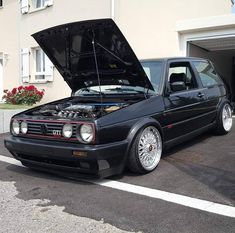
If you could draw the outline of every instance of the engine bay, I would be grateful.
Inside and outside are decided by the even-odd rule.
[[[67,101],[69,102],[54,104],[49,104],[45,105],[38,109],[32,112],[32,115],[51,116],[56,118],[60,118],[65,119],[63,118],[76,119],[91,119],[98,118],[107,114],[125,107],[129,105],[130,104],[119,102],[115,102],[93,103],[75,103],[72,101]]]

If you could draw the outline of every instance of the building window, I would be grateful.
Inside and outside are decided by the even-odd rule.
[[[22,82],[36,83],[45,82],[49,82],[53,81],[53,66],[51,62],[47,56],[40,47],[36,47],[38,48],[33,48],[31,49],[27,48],[21,49],[21,62],[22,66],[21,70]]]
[[[53,1],[51,0],[31,0],[32,6],[34,9],[48,7],[46,6],[51,6],[53,3]]]
[[[41,50],[43,49],[38,48],[37,49],[36,48],[34,52],[35,60],[35,69],[36,67],[35,72],[36,70],[35,75],[35,80],[44,80],[45,78],[45,53]]]
[[[45,9],[45,8],[53,5],[53,0],[20,0],[21,6],[21,13],[24,14],[30,13],[35,11]]]
[[[40,8],[45,6],[45,0],[32,0],[33,9],[34,8]]]
[[[49,59],[40,47],[38,47],[32,49],[34,63],[33,61],[34,78],[34,81],[38,82],[43,81],[53,81],[53,66],[50,60]]]

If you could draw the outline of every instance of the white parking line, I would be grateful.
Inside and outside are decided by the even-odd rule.
[[[212,213],[221,215],[235,218],[235,207],[216,203],[200,199],[194,198],[187,196],[173,193],[159,190],[126,183],[122,182],[115,181],[109,180],[96,181],[92,180],[83,180],[81,181],[89,182],[98,185],[111,188],[128,192],[144,196],[162,200],[173,203],[200,210]],[[7,157],[0,154],[0,161],[4,162],[18,166],[24,167],[19,161],[13,158]]]

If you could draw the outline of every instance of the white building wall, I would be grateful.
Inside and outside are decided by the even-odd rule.
[[[0,89],[10,89],[19,84],[19,39],[18,41],[19,33],[19,14],[18,1],[14,0],[6,0],[2,3],[4,3],[3,8],[0,8],[0,52],[3,59],[3,83],[0,83],[4,87]],[[3,93],[0,93],[0,102],[2,97]]]
[[[38,31],[52,26],[75,21],[100,18],[108,18],[113,17],[131,45],[139,58],[147,58],[180,55],[178,32],[176,30],[176,21],[208,16],[227,14],[231,14],[231,4],[230,0],[171,0],[167,1],[161,0],[98,0],[71,0],[67,1],[61,0],[54,0],[54,5],[44,9],[32,12],[32,8],[30,8],[30,12],[22,15],[20,12],[20,1],[14,0],[5,0],[4,8],[0,10],[0,19],[2,32],[0,38],[0,51],[9,54],[9,58],[4,68],[4,89],[9,89],[22,84],[20,76],[20,48],[30,48],[38,46],[30,35]],[[32,83],[40,89],[45,89],[45,96],[42,103],[68,96],[70,94],[70,90],[58,72],[54,69],[54,81],[45,83]]]
[[[143,1],[139,0],[118,0],[116,5],[116,21],[125,35],[139,58],[162,57],[180,55],[179,50],[178,33],[176,30],[176,22],[179,20],[183,20],[217,15],[230,14],[231,10],[231,4],[230,0],[171,0],[167,1],[163,0],[147,0]]]

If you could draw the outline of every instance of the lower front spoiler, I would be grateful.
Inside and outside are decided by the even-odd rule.
[[[119,174],[122,173],[125,166],[125,158],[127,145],[127,141],[118,142],[100,145],[86,145],[67,142],[62,142],[48,141],[37,139],[33,139],[10,136],[4,140],[5,146],[16,159],[21,161],[23,165],[31,168],[56,174],[72,178],[93,178],[97,179]],[[74,156],[74,152],[78,152],[82,152],[83,156]]]

